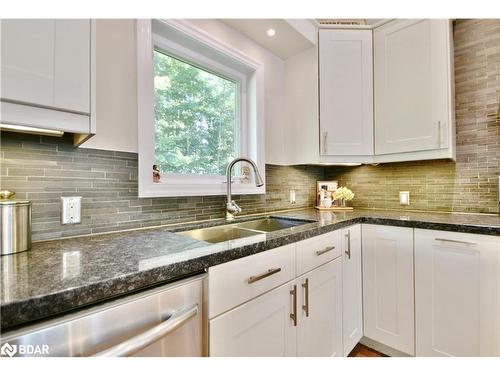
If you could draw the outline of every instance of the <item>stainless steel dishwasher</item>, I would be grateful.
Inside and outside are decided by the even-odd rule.
[[[193,357],[202,356],[206,353],[203,297],[204,281],[208,277],[204,274],[125,297],[29,327],[9,332],[1,337],[2,348],[9,344],[9,352],[17,356],[173,356],[188,356]]]

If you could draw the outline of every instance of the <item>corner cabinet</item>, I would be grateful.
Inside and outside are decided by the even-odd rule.
[[[384,20],[375,25],[358,28],[327,26],[322,25],[318,32],[317,59],[310,53],[288,59],[285,63],[285,102],[287,106],[287,127],[283,130],[287,137],[282,143],[286,157],[287,164],[330,163],[380,163],[435,159],[455,159],[455,123],[453,42],[452,21],[445,19],[426,19],[406,20]],[[313,84],[299,84],[306,77],[318,84],[318,88]],[[316,105],[311,103],[317,98]]]
[[[413,244],[413,228],[409,228],[362,224],[363,245],[363,300],[364,322],[364,335],[368,338],[410,355],[414,355],[414,301]]]
[[[415,294],[416,316],[416,356],[500,356],[500,237],[493,236],[415,229]]]
[[[9,125],[20,125],[43,129],[63,131],[83,135],[75,138],[75,142],[82,141],[85,136],[95,133],[95,126],[90,116],[94,108],[92,101],[93,97],[95,70],[95,22],[88,19],[13,19],[1,21],[1,123]]]
[[[319,33],[319,82],[320,102],[319,106],[320,122],[320,156],[351,155],[373,155],[373,84],[372,61],[372,30],[341,30],[321,29]]]
[[[380,160],[393,161],[424,159],[455,158],[454,136],[455,130],[454,88],[452,26],[450,20],[436,19],[420,19],[416,20],[396,20],[375,28],[373,32],[374,44],[375,151],[375,155],[383,155]]]

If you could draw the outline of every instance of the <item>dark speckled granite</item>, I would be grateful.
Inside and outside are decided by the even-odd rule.
[[[155,228],[102,235],[34,243],[31,251],[1,258],[1,326],[3,330],[118,296],[201,272],[208,267],[301,240],[356,223],[368,223],[495,235],[500,235],[500,217],[495,215],[451,214],[365,210],[337,213],[308,209],[276,213],[275,216],[311,220],[315,222],[275,232],[217,244],[210,244],[178,235],[175,231],[190,229],[194,227],[219,225],[225,222],[220,220],[194,224]]]

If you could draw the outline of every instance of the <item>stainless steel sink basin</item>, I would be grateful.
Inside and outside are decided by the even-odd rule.
[[[197,240],[204,241],[212,243],[217,243],[252,236],[258,234],[257,232],[238,228],[238,227],[231,225],[225,225],[221,226],[191,230],[177,233]]]
[[[198,240],[212,243],[216,243],[243,238],[270,232],[286,229],[310,223],[313,221],[299,220],[294,220],[281,218],[267,217],[254,220],[240,222],[232,224],[228,224],[212,227],[190,230],[188,231],[178,232],[178,234]]]
[[[273,232],[273,231],[285,229],[309,223],[306,221],[290,220],[279,218],[268,217],[266,218],[249,221],[243,222],[236,224],[239,228],[254,230],[262,232]]]

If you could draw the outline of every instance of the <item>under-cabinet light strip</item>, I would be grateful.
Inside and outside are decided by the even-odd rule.
[[[53,136],[57,136],[59,137],[63,135],[64,133],[63,131],[47,129],[44,129],[27,126],[22,125],[0,124],[0,130],[24,133],[43,135]]]

